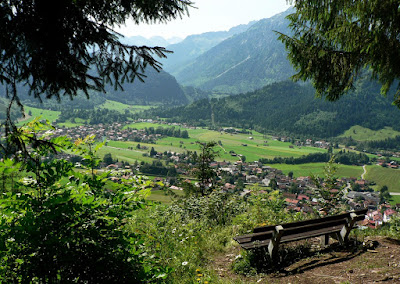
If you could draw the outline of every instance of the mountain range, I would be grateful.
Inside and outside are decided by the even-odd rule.
[[[248,26],[243,26],[247,30],[235,34],[216,45],[189,62],[174,68],[175,65],[166,63],[167,69],[172,75],[174,75],[179,83],[185,86],[193,86],[207,91],[227,93],[240,93],[254,90],[271,83],[286,80],[295,73],[286,57],[286,51],[283,43],[277,40],[279,35],[274,31],[290,34],[288,27],[288,21],[285,17],[294,11],[290,9],[270,18],[261,20]],[[174,45],[177,51],[176,55],[190,53],[190,50],[185,50],[183,45],[185,41]]]
[[[186,66],[191,64],[196,58],[227,39],[233,36],[244,32],[256,22],[254,21],[246,25],[242,25],[236,26],[232,28],[227,31],[209,32],[196,35],[191,35],[187,37],[181,42],[169,45],[166,48],[174,53],[168,54],[167,59],[160,60],[162,61],[164,70],[165,70],[175,76],[177,74],[185,68]]]

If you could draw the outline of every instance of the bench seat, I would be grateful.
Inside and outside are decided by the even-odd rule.
[[[253,249],[268,246],[271,254],[273,254],[272,251],[276,251],[279,243],[285,243],[314,237],[323,236],[324,238],[324,244],[328,244],[329,236],[333,236],[341,242],[347,241],[348,236],[356,221],[364,220],[367,209],[364,209],[355,211],[333,216],[297,222],[287,223],[278,225],[258,227],[254,229],[252,234],[250,234],[234,237],[234,238],[244,250]]]

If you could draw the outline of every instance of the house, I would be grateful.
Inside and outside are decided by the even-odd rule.
[[[376,210],[367,213],[367,217],[370,221],[370,223],[369,224],[376,228],[381,225],[383,224],[383,214]]]
[[[391,209],[386,209],[388,210],[384,211],[383,218],[383,222],[389,222],[392,217],[397,215],[397,212],[395,210]]]
[[[286,198],[285,201],[287,203],[291,205],[293,205],[298,206],[298,205],[300,201],[295,199]]]
[[[246,182],[251,183],[256,183],[260,180],[259,179],[257,176],[253,175],[246,175]]]
[[[292,200],[296,199],[296,194],[288,193],[289,192],[285,192],[282,194],[285,198],[294,199]]]
[[[301,194],[300,193],[297,197],[298,200],[310,200],[310,199],[307,195]]]

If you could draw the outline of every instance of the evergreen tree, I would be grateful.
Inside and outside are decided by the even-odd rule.
[[[103,158],[103,162],[107,165],[109,165],[113,163],[113,159],[111,153],[106,153],[108,154],[105,154]]]
[[[126,81],[131,82],[136,78],[143,81],[143,71],[146,66],[150,66],[157,70],[162,69],[160,64],[154,56],[165,57],[168,51],[162,47],[154,47],[127,45],[120,42],[117,34],[112,28],[125,24],[126,20],[131,19],[137,23],[166,22],[181,16],[187,13],[187,8],[193,4],[188,0],[156,0],[140,1],[136,0],[128,1],[119,0],[101,1],[79,1],[73,0],[57,1],[35,0],[9,0],[0,2],[0,83],[6,85],[6,94],[11,99],[9,110],[14,103],[23,108],[17,92],[17,83],[28,86],[30,94],[39,99],[43,96],[47,98],[55,97],[59,99],[65,95],[72,98],[82,91],[88,97],[91,90],[104,91],[106,84],[110,84],[117,88],[121,88],[121,84]],[[6,134],[16,130],[13,122],[9,113],[4,127]],[[18,141],[8,141],[15,146],[27,152]]]
[[[157,153],[157,151],[155,151],[154,147],[151,147],[150,153],[150,157],[152,157],[156,155]]]
[[[209,164],[214,161],[215,158],[218,153],[213,149],[216,145],[216,143],[212,141],[212,142],[203,143],[197,142],[200,146],[200,153],[197,158],[197,169],[196,176],[199,181],[199,195],[204,196],[210,194],[214,189],[216,184],[216,180],[217,174],[215,170]]]
[[[292,37],[281,34],[280,38],[285,44],[289,52],[289,59],[299,72],[292,77],[296,80],[302,80],[306,81],[311,79],[319,96],[325,96],[330,100],[337,100],[346,92],[353,88],[355,80],[367,65],[372,72],[372,77],[382,83],[381,93],[387,94],[391,85],[400,78],[400,25],[399,0],[367,0],[360,1],[346,0],[342,1],[294,0],[295,13],[288,16],[293,33]],[[400,108],[400,83],[397,81],[397,90],[394,103]]]

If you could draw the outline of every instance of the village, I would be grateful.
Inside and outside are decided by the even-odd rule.
[[[239,160],[235,162],[214,162],[209,165],[218,173],[219,186],[220,190],[239,194],[243,196],[253,193],[252,188],[257,187],[265,191],[271,189],[280,191],[285,201],[286,208],[294,212],[303,212],[308,213],[321,208],[320,201],[314,196],[317,188],[311,177],[307,176],[298,177],[286,176],[279,170],[258,162],[247,163],[241,160],[241,155],[231,152],[231,156],[238,156]],[[364,179],[348,178],[337,179],[336,189],[332,189],[332,194],[338,193],[339,189],[344,193],[343,200],[351,209],[369,208],[367,216],[362,225],[372,228],[377,228],[396,214],[400,208],[400,204],[392,207],[379,197],[379,192],[375,192],[369,187],[370,183]],[[160,134],[150,134],[143,129],[136,129],[123,127],[133,122],[115,123],[107,125],[102,124],[69,128],[61,127],[54,130],[54,136],[65,136],[75,139],[82,138],[88,135],[94,135],[101,141],[128,141],[152,143],[164,136]],[[180,153],[169,151],[152,153],[152,158],[165,161],[173,166],[183,182],[192,182],[193,170],[194,166],[189,158],[190,153]],[[120,161],[116,163],[106,164],[102,162],[101,167],[111,170],[110,180],[117,183],[124,179],[128,179],[141,172],[140,169],[143,164],[136,163],[132,165]],[[159,176],[154,178],[154,182],[161,182],[171,189],[176,190],[182,190],[175,176]],[[329,148],[329,142],[306,139],[305,143],[297,145],[312,146],[322,148]],[[163,121],[147,120],[140,120],[136,122],[148,122],[188,128],[193,128],[187,125],[181,125],[177,123],[169,124]],[[387,163],[383,160],[378,160],[378,165],[398,168],[396,161]],[[236,134],[241,133],[240,129],[228,128],[220,129],[225,133]],[[273,139],[285,142],[290,140],[286,137],[272,137]],[[147,148],[143,146],[142,150]]]
[[[260,163],[246,163],[239,161],[234,163],[226,162],[214,162],[209,166],[213,167],[218,174],[218,190],[235,194],[239,194],[243,197],[261,192],[267,192],[271,190],[279,190],[284,200],[285,207],[290,211],[297,212],[311,213],[322,209],[321,200],[316,196],[317,188],[311,177],[307,176],[301,177],[292,177],[284,175],[280,170],[268,166],[264,166]],[[369,182],[363,179],[349,178],[342,178],[336,180],[336,189],[331,190],[332,194],[338,194],[340,190],[343,194],[342,203],[347,205],[350,209],[355,210],[363,208],[368,208],[367,218],[362,222],[362,226],[372,228],[377,228],[384,223],[389,221],[392,217],[399,214],[400,204],[391,207],[387,201],[381,199],[379,192],[375,192],[369,188]],[[118,183],[123,179],[129,179],[141,170],[139,164],[132,172],[128,166],[122,167],[124,165],[120,164],[111,164],[106,167],[112,169],[111,180]],[[182,179],[182,183],[190,183],[194,181],[190,177],[192,168],[185,166],[179,162],[182,157],[173,152],[170,157],[176,162],[175,166]],[[175,177],[154,177],[154,183],[160,182],[168,188],[172,190],[183,190],[183,187],[175,182]],[[236,181],[231,183],[226,181],[228,180],[227,176]],[[356,187],[358,191],[353,191]]]

